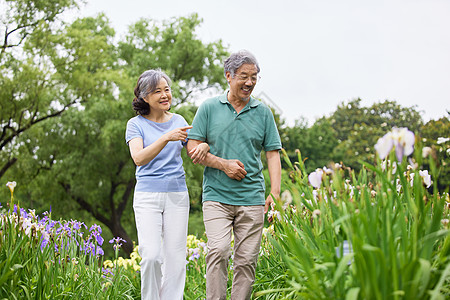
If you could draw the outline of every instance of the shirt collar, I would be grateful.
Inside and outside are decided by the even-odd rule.
[[[250,107],[254,108],[260,105],[261,103],[262,102],[256,99],[251,96],[250,95],[250,100],[248,104]],[[226,103],[230,104],[229,100],[227,98],[228,91],[226,91],[220,98],[220,102],[224,104],[226,104]]]

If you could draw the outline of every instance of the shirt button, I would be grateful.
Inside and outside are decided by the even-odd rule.
[[[234,111],[234,114],[236,114],[236,111]]]

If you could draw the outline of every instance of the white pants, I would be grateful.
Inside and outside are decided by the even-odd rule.
[[[135,215],[138,238],[138,250],[141,257],[141,299],[148,300],[182,300],[184,291],[186,271],[186,247],[187,231],[189,211],[189,196],[187,191],[185,192],[165,192],[161,193],[139,192],[135,192],[133,206]]]

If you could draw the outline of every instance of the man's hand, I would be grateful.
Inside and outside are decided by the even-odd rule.
[[[270,210],[274,208],[275,205],[273,197],[272,198],[273,193],[270,193],[266,199],[265,203],[264,214],[268,213],[270,208]],[[268,221],[271,222],[273,221],[273,215],[269,213],[268,216]],[[273,196],[277,199],[279,199],[279,194]]]
[[[214,155],[207,151],[205,158],[200,162],[199,160],[198,162],[205,166],[217,169],[223,171],[229,178],[240,181],[246,176],[247,172],[245,169],[244,165],[241,161],[234,159],[225,159],[218,157]],[[196,150],[195,149],[203,142],[198,140],[193,139],[189,139],[187,145],[188,154],[192,159],[192,154],[194,154]]]
[[[234,179],[239,181],[243,179],[247,173],[245,170],[244,164],[238,160],[232,159],[228,160],[223,160],[223,170],[229,178]]]
[[[268,211],[270,207],[271,209],[274,205],[274,201],[271,194],[270,193],[266,199],[265,204],[264,213],[265,215]]]

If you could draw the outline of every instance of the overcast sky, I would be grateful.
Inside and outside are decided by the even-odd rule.
[[[389,99],[408,107],[416,105],[425,121],[446,116],[446,110],[450,110],[450,0],[246,0],[162,0],[158,1],[144,0],[87,0],[87,5],[81,8],[81,16],[91,16],[101,12],[105,13],[120,37],[126,32],[128,26],[143,17],[159,20],[188,15],[196,11],[203,20],[197,34],[205,43],[221,39],[230,51],[248,49],[257,57],[261,68],[261,80],[252,94],[256,96],[263,92],[280,108],[282,116],[290,125],[301,116],[306,117],[311,126],[315,119],[332,113],[342,101],[347,101],[360,97],[364,106]]]

